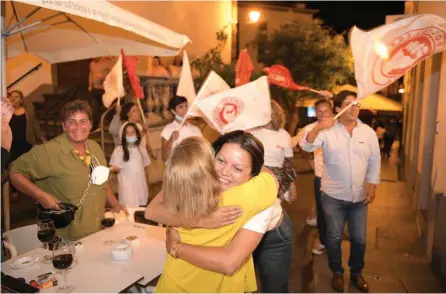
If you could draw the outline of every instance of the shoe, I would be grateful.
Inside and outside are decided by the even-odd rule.
[[[331,285],[334,290],[338,292],[344,292],[344,281],[343,274],[335,273],[332,278],[332,281]]]
[[[317,226],[317,219],[315,218],[307,218],[306,223],[311,226]]]
[[[316,255],[320,255],[324,253],[325,249],[325,246],[323,244],[319,243],[312,249],[312,253]]]
[[[359,274],[350,277],[350,283],[354,285],[355,287],[363,293],[367,293],[369,292],[369,288],[367,283],[361,274]]]

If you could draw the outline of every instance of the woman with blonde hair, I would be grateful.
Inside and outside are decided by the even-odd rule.
[[[214,153],[209,143],[202,138],[196,137],[186,138],[176,146],[167,162],[162,191],[148,206],[145,214],[146,218],[177,227],[178,237],[173,243],[171,237],[167,246],[169,254],[164,271],[157,285],[156,292],[252,292],[256,290],[256,282],[253,262],[251,254],[260,241],[261,237],[245,235],[242,241],[237,232],[255,215],[271,206],[274,202],[278,191],[278,184],[271,172],[263,168],[263,146],[255,137],[242,131],[237,131],[224,135],[216,149],[216,156],[214,162]],[[243,215],[229,207],[235,205],[242,207]],[[236,250],[232,247],[235,239],[239,240],[234,244],[239,244],[243,241],[244,246],[237,246]],[[169,229],[167,235],[176,230]],[[227,206],[226,210],[222,210],[222,206]],[[232,161],[236,156],[239,161]],[[217,218],[222,221],[212,221]]]

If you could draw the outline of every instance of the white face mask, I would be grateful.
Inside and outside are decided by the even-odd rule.
[[[177,114],[174,114],[175,119],[179,120],[181,122],[185,119]]]
[[[126,139],[127,143],[133,144],[137,142],[137,137],[135,136],[126,136]]]

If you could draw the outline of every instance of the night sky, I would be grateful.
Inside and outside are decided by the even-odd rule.
[[[307,8],[318,9],[319,11],[315,16],[323,21],[324,25],[332,27],[336,33],[348,33],[351,28],[355,25],[364,30],[368,30],[384,24],[386,15],[399,14],[404,14],[404,1],[326,1],[266,1],[270,4],[276,4],[282,6],[294,6],[296,2],[305,3]],[[256,3],[261,1],[252,1]]]
[[[381,25],[385,23],[385,19],[386,15],[399,14],[404,14],[404,1],[391,1],[387,2],[369,1],[355,1],[329,2],[307,1],[305,7],[319,10],[319,12],[314,16],[324,21],[324,24],[331,27],[338,33],[348,32],[352,26],[356,25],[359,29],[368,30]]]

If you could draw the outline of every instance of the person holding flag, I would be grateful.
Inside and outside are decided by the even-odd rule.
[[[330,117],[320,120],[312,130],[305,133],[300,141],[300,145],[305,152],[312,152],[322,147],[324,160],[324,166],[321,182],[321,201],[327,224],[326,246],[328,253],[329,266],[333,274],[331,285],[333,289],[339,292],[344,292],[344,285],[341,248],[344,226],[347,221],[350,238],[351,251],[349,262],[351,281],[361,292],[369,292],[369,287],[362,274],[366,245],[367,205],[373,202],[376,193],[376,189],[380,182],[380,170],[381,158],[379,145],[377,137],[373,129],[359,120],[359,104],[350,105],[356,98],[356,93],[349,91],[342,91],[334,97],[334,108],[337,113],[342,113],[337,121]],[[352,107],[345,111],[348,106]]]
[[[162,157],[164,161],[167,161],[174,146],[186,138],[194,136],[203,137],[203,136],[199,128],[193,125],[186,121],[183,125],[181,125],[187,113],[188,109],[188,102],[185,97],[176,95],[170,99],[168,105],[168,110],[174,115],[174,120],[170,123],[165,126],[161,134],[162,142]]]

